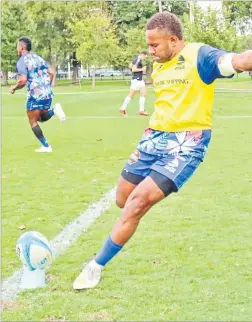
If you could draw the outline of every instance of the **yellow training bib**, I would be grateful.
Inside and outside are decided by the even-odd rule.
[[[205,44],[194,43],[186,45],[181,52],[170,61],[163,63],[154,63],[152,76],[155,93],[157,98],[154,104],[155,110],[150,119],[149,127],[156,130],[168,132],[176,132],[183,131],[211,129],[212,121],[212,112],[214,92],[214,82],[209,85],[205,84],[201,79],[199,75],[197,66],[198,50]]]

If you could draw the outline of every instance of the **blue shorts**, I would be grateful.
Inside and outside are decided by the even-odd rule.
[[[132,153],[125,166],[123,172],[130,173],[145,178],[153,171],[157,172],[171,180],[175,185],[177,192],[182,186],[192,175],[203,159],[207,151],[211,136],[211,130],[177,132],[163,132],[147,128],[142,138],[138,144],[137,150]]]
[[[39,110],[46,110],[50,109],[52,102],[52,98],[43,100],[37,100],[32,97],[29,97],[26,103],[26,108],[28,111]]]

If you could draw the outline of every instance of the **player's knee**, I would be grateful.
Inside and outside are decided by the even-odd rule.
[[[122,208],[124,208],[126,202],[127,201],[121,198],[117,197],[116,198],[116,203],[117,207]]]
[[[40,116],[34,113],[30,114],[32,115],[28,115],[30,125],[32,126],[30,127],[33,127],[37,125],[40,118]]]
[[[136,220],[136,221],[140,220],[143,215],[144,214],[152,207],[151,203],[147,195],[136,195],[129,201],[127,203],[126,207],[132,208],[131,209],[130,214],[129,216],[131,220]]]
[[[33,119],[29,119],[29,124],[30,122],[31,127],[33,127],[37,125],[37,120],[32,118]]]

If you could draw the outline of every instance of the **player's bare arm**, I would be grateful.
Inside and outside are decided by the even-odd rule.
[[[16,90],[21,89],[26,85],[27,81],[27,76],[25,75],[20,75],[16,84],[11,86],[10,85],[9,92],[12,94],[14,94]]]
[[[234,55],[232,58],[232,64],[235,70],[239,72],[239,71],[243,72],[244,71],[252,71],[252,50],[248,50],[238,55]]]

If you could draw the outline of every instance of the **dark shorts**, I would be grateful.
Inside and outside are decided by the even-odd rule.
[[[162,132],[148,128],[146,129],[142,138],[138,144],[137,149],[132,153],[123,170],[122,174],[125,179],[135,184],[137,184],[142,181],[145,177],[150,176],[156,182],[166,196],[171,192],[176,192],[186,183],[203,160],[208,148],[211,137],[211,130],[176,132]],[[165,191],[165,183],[170,186]]]
[[[40,110],[46,110],[50,109],[52,102],[52,98],[43,100],[37,100],[31,97],[27,99],[26,106],[27,111]]]

